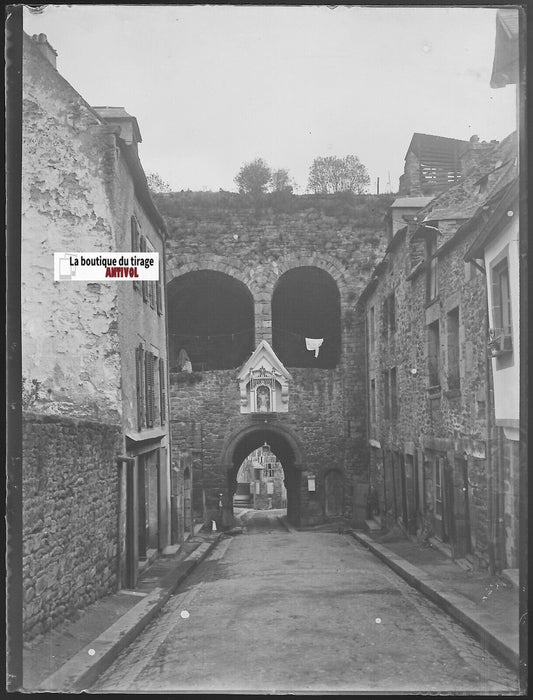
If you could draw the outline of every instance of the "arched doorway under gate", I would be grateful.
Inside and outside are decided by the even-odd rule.
[[[249,454],[266,443],[282,465],[284,473],[284,482],[287,493],[287,520],[296,527],[300,525],[300,511],[301,501],[300,497],[301,473],[303,466],[303,456],[298,440],[288,429],[277,426],[260,424],[247,426],[230,437],[223,451],[223,463],[226,467],[228,496],[227,503],[232,510],[233,496],[237,487],[237,474],[243,462]]]

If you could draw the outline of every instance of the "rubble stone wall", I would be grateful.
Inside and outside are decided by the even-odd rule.
[[[24,471],[23,476],[23,546],[24,634],[26,639],[30,639],[54,626],[63,620],[75,618],[79,611],[99,598],[116,590],[117,585],[118,481],[118,471],[115,460],[121,449],[121,426],[24,412],[23,429]]]
[[[317,521],[324,517],[324,479],[326,471],[337,467],[345,477],[345,513],[352,515],[354,482],[368,483],[364,355],[364,324],[355,312],[355,303],[387,244],[383,217],[392,199],[391,195],[350,197],[336,196],[267,196],[258,202],[241,195],[226,193],[175,193],[157,197],[157,204],[166,221],[170,236],[167,245],[167,282],[193,270],[212,269],[234,276],[249,287],[255,302],[256,346],[262,338],[272,343],[271,299],[276,282],[285,271],[301,266],[316,266],[328,272],[337,284],[340,295],[342,342],[341,358],[336,368],[328,369],[287,367],[293,378],[289,386],[289,412],[277,416],[277,423],[285,425],[298,437],[305,451],[305,469],[317,475],[317,495],[302,497],[302,517]],[[227,487],[226,474],[221,471],[220,457],[226,436],[252,421],[253,417],[240,414],[237,369],[200,372],[188,380],[173,374],[171,406],[173,449],[192,442],[192,425],[202,424],[204,472],[214,499]],[[306,501],[313,513],[305,514]]]

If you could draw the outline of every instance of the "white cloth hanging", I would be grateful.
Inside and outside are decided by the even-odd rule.
[[[323,338],[319,339],[311,338],[305,338],[306,345],[306,349],[310,351],[315,351],[315,357],[318,357],[319,349],[323,343],[324,339]]]

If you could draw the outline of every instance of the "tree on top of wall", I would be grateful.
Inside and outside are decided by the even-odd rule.
[[[357,194],[365,194],[370,183],[370,178],[366,168],[355,155],[348,155],[343,158],[334,156],[318,157],[314,159],[309,172],[308,189],[316,194],[336,193],[348,191]]]
[[[261,157],[256,159],[243,165],[234,179],[240,193],[245,194],[258,195],[265,192],[271,180],[272,173],[266,162]]]

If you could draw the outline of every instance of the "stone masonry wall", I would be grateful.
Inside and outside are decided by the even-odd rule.
[[[406,238],[401,238],[388,254],[376,287],[364,302],[367,320],[372,306],[375,314],[375,351],[369,353],[368,378],[376,381],[376,402],[375,417],[370,426],[370,438],[380,443],[371,452],[371,481],[380,495],[382,513],[390,526],[393,515],[394,487],[398,505],[401,498],[399,469],[388,464],[390,454],[413,455],[415,465],[418,460],[418,493],[413,493],[418,513],[417,526],[419,534],[439,534],[434,511],[435,488],[432,454],[446,454],[452,472],[456,502],[464,492],[458,465],[467,457],[471,539],[473,550],[479,564],[486,567],[488,561],[487,476],[487,461],[475,447],[484,444],[488,451],[486,404],[486,303],[485,278],[473,266],[464,264],[463,257],[470,242],[467,236],[438,257],[439,295],[433,303],[428,303],[426,295],[426,271],[423,265],[412,275],[410,232]],[[448,312],[459,307],[459,345],[460,389],[448,386]],[[432,398],[429,392],[428,325],[438,320],[440,330],[440,387]],[[385,419],[384,371],[397,367],[398,416]],[[387,334],[384,326],[383,301],[393,290],[395,295],[396,331]]]
[[[74,619],[80,610],[97,599],[116,590],[118,475],[115,459],[121,448],[120,426],[65,418],[24,413],[23,422],[24,471],[23,478],[23,543],[24,636],[28,640],[53,627],[64,619]]]
[[[65,251],[95,251],[102,253],[115,249],[113,219],[102,175],[104,164],[109,155],[107,128],[80,96],[44,58],[32,40],[24,34],[22,103],[23,115],[22,152],[22,281],[21,300],[23,331],[22,370],[25,391],[34,392],[32,409],[49,414],[61,414],[115,423],[120,421],[121,404],[118,323],[117,284],[96,284],[88,282],[54,281],[53,253]]]
[[[355,303],[387,243],[383,218],[392,199],[391,195],[267,196],[258,200],[230,193],[199,193],[185,192],[158,196],[156,203],[165,219],[170,236],[167,245],[167,283],[186,272],[209,269],[226,273],[246,284],[254,299],[256,346],[262,338],[272,343],[271,299],[276,282],[285,271],[301,266],[316,266],[328,272],[336,282],[340,292],[342,349],[340,361],[335,369],[308,369],[287,367],[292,376],[288,413],[277,415],[276,421],[288,427],[302,444],[305,454],[304,469],[317,474],[318,493],[310,506],[315,521],[324,517],[324,475],[331,468],[339,469],[345,480],[346,514],[353,514],[352,496],[360,482],[363,489],[368,482],[364,359],[364,326],[355,314]],[[203,471],[210,482],[211,500],[228,485],[220,463],[222,447],[229,434],[250,423],[251,417],[240,414],[236,369],[198,373],[198,380],[171,385],[171,407],[173,450],[185,445],[192,447],[192,426],[203,425]]]

